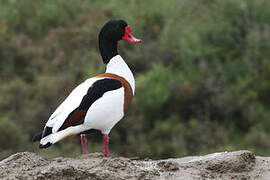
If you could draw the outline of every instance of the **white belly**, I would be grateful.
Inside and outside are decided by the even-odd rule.
[[[124,115],[124,108],[123,110],[124,102],[124,89],[122,86],[122,88],[115,90],[107,92],[99,99],[94,102],[89,108],[85,117],[84,124],[86,126],[90,128],[88,129],[95,129],[99,130],[104,134],[108,134],[113,127]]]

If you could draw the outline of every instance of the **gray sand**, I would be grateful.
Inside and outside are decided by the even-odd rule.
[[[38,179],[42,180],[49,179],[87,179],[100,180],[107,179],[111,180],[140,179],[175,179],[179,180],[204,179],[239,179],[243,180],[254,179],[270,179],[270,157],[258,157],[249,151],[237,151],[235,152],[224,152],[211,154],[203,156],[197,156],[171,159],[161,160],[142,160],[119,157],[115,158],[104,158],[102,153],[93,153],[80,156],[76,158],[64,158],[60,157],[53,159],[47,159],[35,154],[36,153],[25,152],[17,153],[1,161],[0,162],[0,179],[18,179],[22,180],[27,179]]]

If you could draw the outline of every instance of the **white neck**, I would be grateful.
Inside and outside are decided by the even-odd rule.
[[[110,73],[118,75],[124,78],[128,81],[131,86],[134,95],[135,91],[135,82],[134,77],[131,71],[128,66],[125,62],[120,55],[117,55],[113,57],[106,66],[106,72],[104,73]]]

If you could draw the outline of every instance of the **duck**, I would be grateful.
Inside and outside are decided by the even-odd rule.
[[[33,142],[39,141],[39,149],[47,148],[56,143],[62,140],[76,135],[80,135],[82,154],[87,154],[87,140],[85,135],[86,131],[93,129],[98,130],[102,133],[104,145],[104,156],[109,157],[109,134],[111,130],[124,116],[126,114],[135,92],[135,82],[134,75],[125,61],[118,53],[118,41],[123,40],[132,43],[138,43],[142,41],[134,37],[131,33],[131,29],[125,20],[111,20],[104,24],[99,33],[98,40],[101,57],[106,67],[106,72],[93,77],[86,80],[71,91],[71,92],[66,98],[56,109],[51,115],[45,125],[44,129],[33,137]]]

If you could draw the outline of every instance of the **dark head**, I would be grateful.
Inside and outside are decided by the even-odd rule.
[[[131,35],[130,28],[127,23],[123,20],[112,20],[108,22],[102,27],[102,28],[99,34],[99,47],[102,58],[103,58],[103,62],[106,64],[108,63],[110,59],[118,54],[117,49],[117,42],[122,39],[127,41],[131,43],[137,43],[142,41],[138,39],[137,39]]]

